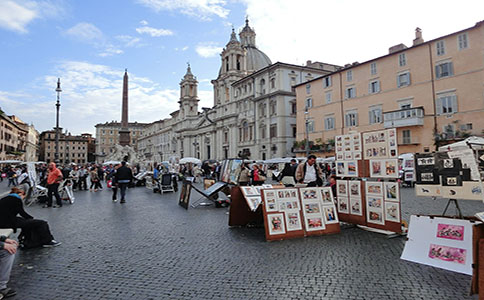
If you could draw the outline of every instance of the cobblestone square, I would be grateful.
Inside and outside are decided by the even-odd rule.
[[[263,228],[228,228],[228,208],[202,207],[186,210],[177,205],[177,194],[155,194],[142,186],[128,191],[126,204],[112,203],[110,190],[105,189],[97,193],[86,191],[76,192],[76,202],[72,205],[66,204],[60,209],[44,209],[36,205],[26,209],[37,218],[48,220],[55,238],[64,244],[56,248],[19,251],[13,268],[10,286],[18,291],[17,299],[27,300],[82,299],[323,299],[478,299],[469,296],[470,276],[399,260],[405,241],[404,237],[391,238],[344,225],[341,234],[271,242],[266,242]],[[408,221],[410,214],[441,214],[447,201],[414,197],[414,189],[402,188],[402,217]],[[472,201],[459,201],[465,216],[484,210],[483,203]],[[192,192],[192,201],[197,199],[198,193]],[[1,186],[6,189],[5,181]]]

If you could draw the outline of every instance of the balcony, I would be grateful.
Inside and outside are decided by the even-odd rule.
[[[397,141],[399,146],[412,145],[416,145],[420,144],[420,142],[419,137],[416,137],[412,136],[410,137],[398,137],[398,141]]]
[[[420,126],[424,124],[424,111],[423,107],[417,107],[413,108],[409,108],[393,111],[383,113],[384,124],[384,128],[391,128],[413,126]]]

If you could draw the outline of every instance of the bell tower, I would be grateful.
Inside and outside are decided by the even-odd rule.
[[[189,116],[194,116],[198,115],[198,103],[199,101],[197,93],[198,83],[195,76],[191,72],[191,68],[188,62],[187,71],[180,83],[180,102],[179,100],[180,108],[180,112],[183,118]]]

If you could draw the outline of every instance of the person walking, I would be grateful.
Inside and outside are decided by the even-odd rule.
[[[99,165],[97,168],[98,176],[99,180],[98,181],[98,187],[101,191],[103,189],[102,182],[104,179],[105,173],[102,165]]]
[[[71,170],[69,177],[71,178],[72,188],[73,190],[77,190],[79,187],[79,170],[77,166],[74,166],[73,170]]]
[[[96,192],[98,191],[97,186],[98,188],[99,181],[98,172],[96,167],[92,167],[90,173],[90,178],[91,182],[90,191],[92,192],[94,187],[94,192]]]
[[[116,181],[115,175],[117,170],[116,167],[112,167],[111,169],[110,167],[110,171],[107,175],[106,178],[108,181],[111,180],[111,188],[113,193],[112,197],[112,201],[115,202],[117,202],[117,193],[118,187]]]
[[[301,183],[307,184],[308,187],[323,186],[323,179],[322,181],[323,176],[321,168],[316,164],[316,155],[309,155],[306,162],[299,164],[296,170],[296,182]]]
[[[115,180],[120,190],[120,193],[121,197],[120,202],[121,204],[126,203],[125,195],[126,193],[126,189],[133,179],[133,174],[132,170],[128,167],[126,165],[126,161],[122,161],[121,165],[122,166],[117,169],[115,176]]]
[[[62,207],[62,202],[60,196],[58,192],[59,185],[63,178],[62,173],[56,166],[55,162],[51,162],[48,166],[47,184],[48,192],[47,200],[47,204],[42,207],[46,208],[51,207],[57,208],[58,207]],[[55,196],[57,205],[52,205],[53,201],[52,196]]]
[[[265,182],[266,178],[266,176],[265,174],[260,167],[256,164],[254,164],[253,167],[253,169],[250,176],[252,179],[252,184],[255,185],[261,185]]]
[[[6,174],[7,174],[7,177],[9,181],[8,182],[8,187],[12,186],[10,185],[15,186],[16,184],[15,182],[16,174],[12,167],[10,168],[9,168]]]
[[[79,177],[78,182],[78,186],[79,190],[87,190],[87,182],[88,172],[85,166],[82,166],[79,171],[78,175]]]

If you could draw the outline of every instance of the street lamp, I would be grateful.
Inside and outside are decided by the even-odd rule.
[[[61,104],[60,103],[60,94],[62,91],[60,85],[60,78],[58,78],[57,87],[55,91],[57,92],[56,112],[56,119],[55,138],[55,158],[54,160],[56,164],[59,163],[59,112]]]
[[[305,116],[305,132],[306,136],[305,139],[305,143],[306,157],[310,156],[309,155],[309,132],[308,125],[309,127],[308,111],[308,107],[306,107],[305,110],[304,114]]]

